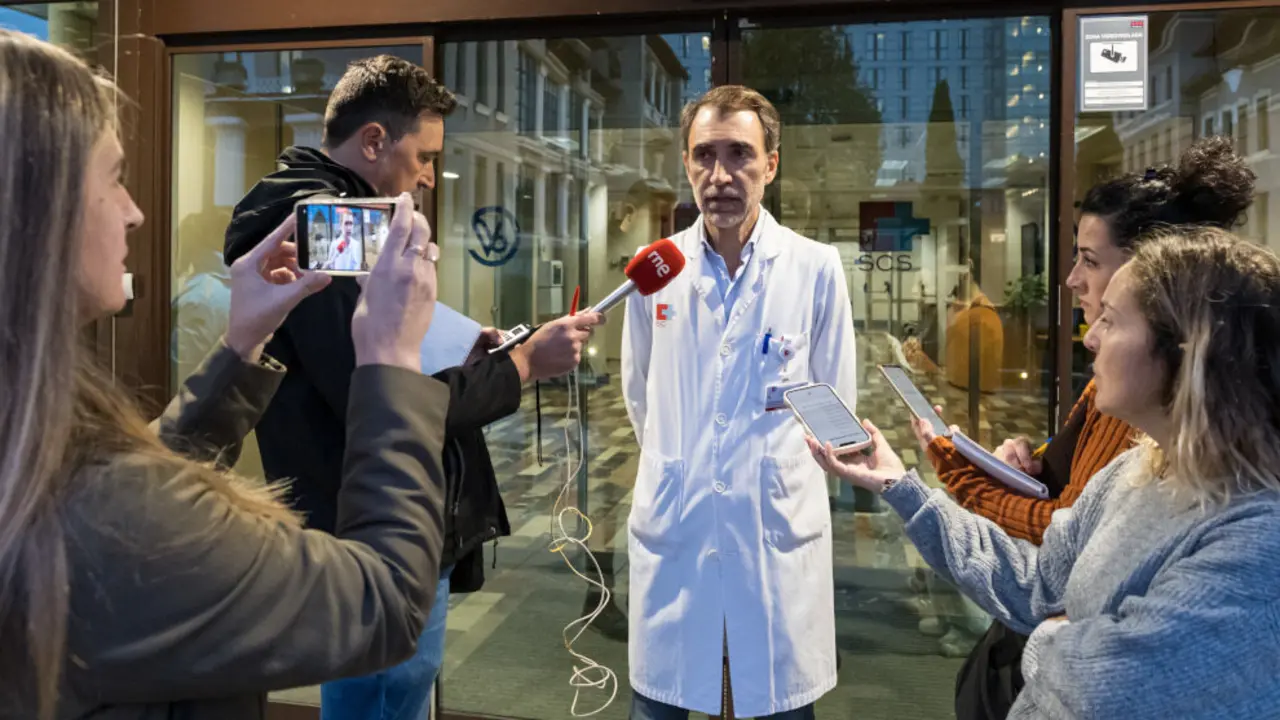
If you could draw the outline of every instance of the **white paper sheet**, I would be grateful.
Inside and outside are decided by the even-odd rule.
[[[482,331],[482,325],[442,303],[437,302],[431,324],[421,346],[420,353],[423,374],[434,375],[442,370],[462,365],[474,347]]]
[[[963,455],[1003,484],[1020,493],[1043,499],[1049,498],[1048,488],[1036,479],[1006,464],[984,448],[957,430],[952,432],[951,439],[956,449]]]

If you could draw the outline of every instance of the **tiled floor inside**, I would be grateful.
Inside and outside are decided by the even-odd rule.
[[[568,476],[563,462],[566,394],[564,387],[541,388],[543,464],[538,462],[534,396],[531,389],[521,412],[489,428],[490,447],[513,527],[513,537],[501,539],[483,592],[451,598],[446,656],[441,689],[445,708],[479,714],[553,720],[573,717],[575,659],[566,651],[561,629],[584,614],[587,587],[549,547],[552,507]],[[818,703],[819,716],[903,720],[952,717],[953,679],[974,637],[986,628],[987,618],[926,571],[919,556],[901,532],[901,523],[894,514],[857,511],[851,489],[833,484],[837,641],[842,657],[839,687]],[[627,577],[625,524],[638,453],[615,376],[607,383],[583,390],[588,412],[587,509],[594,525],[591,547],[611,556],[615,577],[615,602],[625,609]],[[919,460],[906,411],[876,370],[878,347],[859,347],[859,358],[865,369],[860,380],[858,415],[873,419],[910,465]],[[987,445],[1017,434],[1044,437],[1048,416],[1043,392],[998,392],[981,397],[980,437]],[[618,674],[618,696],[598,718],[625,719],[629,702],[626,646],[617,623],[602,632],[589,629],[574,649]],[[947,408],[947,419],[967,428],[968,394],[938,378],[919,376],[916,381],[929,397]],[[577,712],[589,712],[609,699],[606,690],[582,689]],[[283,696],[306,702],[317,701],[315,689],[302,689]],[[574,484],[568,497],[579,497]]]

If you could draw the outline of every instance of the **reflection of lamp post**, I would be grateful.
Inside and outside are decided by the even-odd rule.
[[[214,62],[213,82],[220,89],[225,89],[243,92],[247,89],[247,70],[238,56],[235,60],[220,59]]]
[[[297,94],[318,94],[323,92],[323,83],[325,67],[322,60],[315,58],[299,58],[293,60],[291,64],[291,82]]]

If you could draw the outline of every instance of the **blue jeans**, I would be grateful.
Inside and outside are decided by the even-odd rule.
[[[630,720],[688,720],[690,711],[679,708],[647,698],[638,693],[633,693],[633,698],[630,715]],[[798,709],[775,714],[756,720],[815,720],[814,708],[812,704]]]
[[[442,573],[434,603],[418,642],[416,655],[401,664],[371,675],[334,681],[321,685],[321,720],[425,720],[429,715],[430,691],[443,662],[449,592],[449,574],[452,568],[447,568]]]

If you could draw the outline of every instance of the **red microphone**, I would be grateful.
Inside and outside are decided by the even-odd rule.
[[[686,260],[674,242],[665,238],[655,242],[641,250],[629,263],[624,271],[628,280],[590,309],[594,312],[604,313],[620,302],[633,291],[637,291],[643,296],[649,296],[664,288],[684,269]]]
[[[630,262],[624,270],[628,280],[591,309],[592,312],[605,313],[632,292],[639,291],[641,295],[648,296],[664,288],[684,269],[686,260],[674,242],[669,239],[661,239],[642,249]],[[490,354],[506,351],[526,340],[536,329],[524,325],[511,332],[500,346],[490,351]]]

